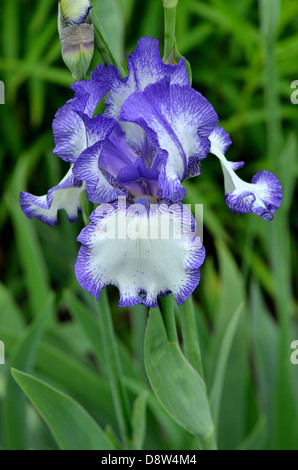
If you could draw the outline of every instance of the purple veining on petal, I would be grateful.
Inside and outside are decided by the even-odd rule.
[[[229,134],[225,131],[223,127],[219,126],[217,126],[213,131],[210,136],[210,140],[211,140],[213,144],[215,144],[222,153],[225,154],[229,148],[232,143]]]
[[[53,152],[57,156],[68,162],[75,162],[81,153],[87,146],[85,127],[81,118],[73,109],[72,103],[68,102],[62,107],[58,111],[53,122],[53,132],[56,145]]]
[[[52,226],[57,225],[58,221],[57,214],[60,209],[64,209],[70,222],[78,221],[78,213],[81,209],[80,208],[79,197],[81,192],[85,190],[85,185],[83,185],[82,181],[75,179],[71,169],[69,171],[60,183],[48,191],[47,195],[41,196],[35,196],[26,192],[20,192],[20,204],[23,212],[31,219],[35,217],[42,221],[42,222]]]
[[[123,195],[123,191],[113,185],[99,167],[98,164],[100,154],[102,147],[102,142],[100,141],[95,144],[84,151],[80,156],[76,163],[74,164],[73,171],[77,178],[86,181],[86,187],[89,200],[94,203],[99,204],[116,200],[118,196]]]
[[[181,60],[178,65],[169,65],[164,63],[160,57],[158,40],[150,37],[143,37],[138,42],[137,48],[128,57],[128,69],[129,75],[124,79],[114,76],[108,78],[111,88],[111,92],[106,102],[106,109],[105,113],[110,116],[118,119],[120,113],[121,107],[126,100],[134,91],[139,90],[143,91],[147,85],[157,82],[165,78],[169,79],[171,84],[176,84],[190,86],[184,59]],[[97,74],[93,74],[91,78],[97,81]]]
[[[155,146],[168,152],[168,157],[165,166],[165,175],[161,171],[160,190],[163,197],[173,197],[173,200],[177,200],[177,194],[184,194],[181,182],[187,173],[189,163],[193,168],[194,161],[198,161],[206,157],[210,149],[209,137],[218,121],[217,115],[209,102],[199,93],[188,86],[170,85],[169,80],[163,80],[155,84],[148,85],[144,91],[136,91],[127,99],[121,109],[120,120],[136,123],[143,128]]]
[[[92,117],[99,103],[107,94],[111,89],[113,85],[113,81],[121,80],[118,70],[113,66],[106,66],[103,64],[99,64],[91,74],[91,79],[82,81],[76,82],[71,85],[71,89],[76,93],[75,97],[78,99],[83,97],[86,101],[84,107],[82,105],[80,110],[85,113],[90,117]]]
[[[243,187],[244,189],[240,186],[231,193],[226,196],[226,201],[229,208],[234,214],[241,215],[250,212],[260,216],[265,220],[273,220],[273,215],[280,206],[282,199],[282,187],[277,177],[268,171],[259,171],[252,179],[252,183]]]

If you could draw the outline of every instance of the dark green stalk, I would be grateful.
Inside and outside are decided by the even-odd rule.
[[[163,4],[164,6],[164,59],[163,57],[164,62],[172,61],[174,57],[175,51],[175,38],[176,16],[176,8],[179,0],[164,0]]]

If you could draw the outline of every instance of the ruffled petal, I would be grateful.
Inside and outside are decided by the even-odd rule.
[[[56,114],[53,124],[53,131],[55,142],[54,154],[59,157],[68,162],[74,163],[82,152],[82,151],[86,149],[87,145],[86,131],[84,123],[82,119],[74,109],[75,104],[78,100],[71,100],[60,108]]]
[[[225,154],[229,148],[232,143],[232,142],[228,133],[221,126],[217,126],[213,131],[210,136],[210,140],[212,143],[213,148],[216,147],[221,153]]]
[[[210,136],[211,144],[211,152],[219,158],[223,170],[225,187],[225,196],[227,204],[231,212],[240,215],[247,213],[253,213],[259,215],[265,220],[272,220],[274,214],[281,204],[282,198],[282,187],[277,177],[268,171],[261,171],[253,176],[251,183],[247,183],[239,178],[233,170],[243,167],[244,162],[229,162],[224,155],[225,146],[223,142],[227,142],[227,133],[222,129],[220,132],[214,133]],[[220,133],[222,139],[217,138]]]
[[[121,107],[126,100],[134,91],[139,90],[143,91],[147,85],[155,83],[164,78],[168,78],[171,84],[176,84],[190,86],[190,84],[185,65],[185,59],[183,59],[176,65],[169,65],[164,63],[160,56],[158,40],[150,37],[143,37],[138,42],[137,48],[128,57],[128,64],[127,66],[129,74],[125,79],[118,78],[114,75],[108,79],[111,84],[111,92],[106,102],[106,112],[110,117],[118,118],[120,113]],[[97,74],[93,74],[92,78],[97,80]]]
[[[204,261],[205,255],[205,250],[199,238],[194,235],[195,222],[189,210],[181,204],[168,205],[164,204],[156,205],[151,205],[147,208],[141,204],[126,206],[126,200],[124,199],[113,205],[106,204],[98,207],[90,217],[91,223],[79,234],[78,241],[82,244],[76,264],[76,274],[79,284],[98,299],[103,288],[110,284],[117,286],[120,293],[119,307],[130,306],[139,303],[152,307],[157,307],[157,297],[173,293],[178,305],[182,304],[194,290],[200,281],[200,267]]]
[[[38,197],[26,192],[20,192],[20,204],[23,211],[30,219],[35,217],[47,224],[52,226],[57,225],[58,220],[57,215],[59,210],[64,209],[70,222],[74,222],[78,220],[78,214],[81,210],[79,200],[80,195],[85,189],[85,183],[75,179],[71,168],[61,182],[56,186],[50,189],[46,195]]]
[[[99,168],[99,160],[102,147],[102,141],[99,141],[84,151],[80,156],[73,168],[73,171],[76,177],[85,181],[86,181],[86,187],[89,201],[99,204],[107,202],[111,202],[117,199],[117,197],[125,194],[121,189],[117,187],[117,181],[113,179]]]
[[[90,80],[77,81],[71,85],[71,89],[75,92],[75,98],[77,101],[75,104],[76,110],[81,111],[88,115],[90,117],[92,117],[99,103],[111,89],[114,82],[118,82],[121,78],[117,69],[113,66],[106,66],[103,64],[99,64],[91,74]]]
[[[245,188],[242,181],[242,186],[237,186],[233,192],[226,196],[226,201],[231,212],[241,215],[250,212],[259,215],[265,220],[273,220],[273,215],[280,206],[282,199],[282,187],[277,177],[269,171],[260,171],[255,175],[253,176],[251,184],[245,183]]]
[[[85,80],[76,82],[70,86],[75,92],[75,97],[70,100],[63,106],[58,111],[53,122],[53,131],[55,142],[54,154],[59,157],[68,162],[74,163],[82,152],[89,146],[92,145],[88,140],[88,132],[92,126],[92,121],[91,119],[98,104],[110,90],[111,84],[109,80],[112,75],[119,76],[117,69],[114,66],[106,67],[101,63],[96,69],[96,74],[97,80]],[[96,128],[92,128],[94,133]],[[86,121],[89,126],[86,127]]]
[[[190,177],[195,163],[206,157],[210,149],[210,142],[209,137],[218,122],[217,115],[211,105],[204,97],[189,86],[171,85],[167,79],[152,85],[148,85],[144,91],[136,91],[127,99],[121,109],[120,120],[134,122],[143,128],[155,146],[168,152],[167,162],[164,169],[161,173],[160,182],[160,196],[169,198],[174,201],[178,201],[187,194],[181,183],[186,176]]]

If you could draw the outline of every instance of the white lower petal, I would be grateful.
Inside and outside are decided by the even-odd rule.
[[[111,205],[103,205],[98,207],[91,217],[91,222],[81,233],[78,239],[82,244],[76,266],[76,275],[80,284],[98,298],[102,289],[108,284],[112,284],[118,287],[120,294],[119,306],[126,306],[141,303],[150,306],[156,306],[158,296],[172,292],[178,304],[182,303],[193,291],[199,282],[200,276],[199,268],[204,261],[205,251],[198,237],[195,237],[191,230],[194,225],[194,221],[188,209],[180,204],[176,204],[169,207],[165,205],[151,205],[148,213],[144,205],[132,205],[127,208],[124,201],[115,207]]]

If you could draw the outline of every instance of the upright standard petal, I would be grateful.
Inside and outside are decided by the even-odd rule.
[[[53,131],[55,142],[54,154],[59,157],[68,162],[74,163],[82,152],[89,146],[93,144],[88,141],[88,134],[89,128],[85,125],[91,123],[91,119],[97,106],[102,99],[110,91],[110,86],[107,80],[100,80],[100,76],[107,74],[111,68],[102,64],[98,66],[98,81],[86,80],[74,83],[71,87],[75,92],[75,97],[70,100],[63,106],[59,109],[55,116],[53,123]]]
[[[153,204],[147,207],[141,204],[127,205],[125,198],[120,198],[117,204],[112,205],[106,204],[98,207],[90,217],[91,223],[79,234],[78,241],[82,244],[76,264],[76,274],[79,284],[98,299],[103,288],[110,284],[117,286],[120,293],[119,307],[130,306],[139,303],[152,307],[157,307],[157,297],[166,295],[172,291],[178,305],[182,304],[189,296],[198,284],[200,279],[200,267],[204,261],[205,255],[205,250],[199,238],[195,236],[193,232],[195,224],[193,217],[186,207],[181,204],[174,204],[170,206],[166,204]]]
[[[176,84],[190,86],[190,84],[185,65],[185,59],[183,59],[176,65],[169,65],[164,63],[160,57],[159,46],[159,41],[151,37],[143,37],[138,42],[137,48],[127,58],[127,66],[129,74],[124,80],[114,75],[108,77],[111,87],[111,92],[106,102],[106,114],[117,119],[120,113],[121,107],[125,101],[134,91],[138,90],[143,91],[147,85],[155,83],[164,78],[168,78],[171,84]],[[100,80],[100,76],[95,71],[91,78],[94,80]]]
[[[156,148],[167,151],[168,155],[166,163],[160,177],[160,196],[169,198],[175,202],[184,198],[187,191],[182,187],[181,183],[186,176],[190,176],[190,170],[202,159],[206,157],[210,149],[210,142],[209,137],[218,122],[218,117],[210,103],[199,93],[188,86],[173,85],[166,79],[152,85],[148,85],[144,91],[136,91],[127,99],[121,109],[120,120],[135,123],[142,127],[148,135]]]
[[[268,171],[259,171],[252,179],[251,183],[247,183],[239,178],[234,171],[242,167],[245,163],[241,162],[229,162],[226,158],[224,154],[230,143],[230,139],[228,135],[221,127],[217,127],[210,136],[211,146],[211,152],[219,158],[222,168],[224,176],[226,202],[231,212],[240,215],[247,213],[253,213],[259,215],[265,220],[272,220],[274,212],[281,206],[282,196],[282,187],[277,177]]]
[[[81,181],[75,179],[71,168],[61,182],[56,186],[50,189],[46,195],[38,197],[26,192],[20,192],[20,204],[23,211],[30,219],[35,217],[42,221],[42,222],[52,226],[57,225],[58,220],[57,218],[59,210],[64,209],[70,222],[74,222],[78,220],[78,214],[81,210],[79,200],[80,195],[85,189],[85,184]]]
[[[108,86],[111,91],[105,103],[106,107],[105,114],[118,120],[122,106],[127,99],[134,91],[138,90],[143,91],[147,85],[155,83],[162,79],[167,78],[171,84],[177,84],[191,87],[185,66],[185,59],[183,59],[176,65],[169,65],[164,63],[160,57],[158,40],[150,37],[143,37],[138,42],[137,48],[128,57],[128,69],[129,75],[124,79],[121,78],[118,71],[113,67],[107,67],[103,72],[98,66],[91,75],[91,82],[100,84],[100,86]],[[150,160],[155,151],[154,146],[142,128],[132,123],[126,122],[120,122],[121,127],[126,134],[127,140],[133,149],[139,154],[145,155],[145,159]]]

